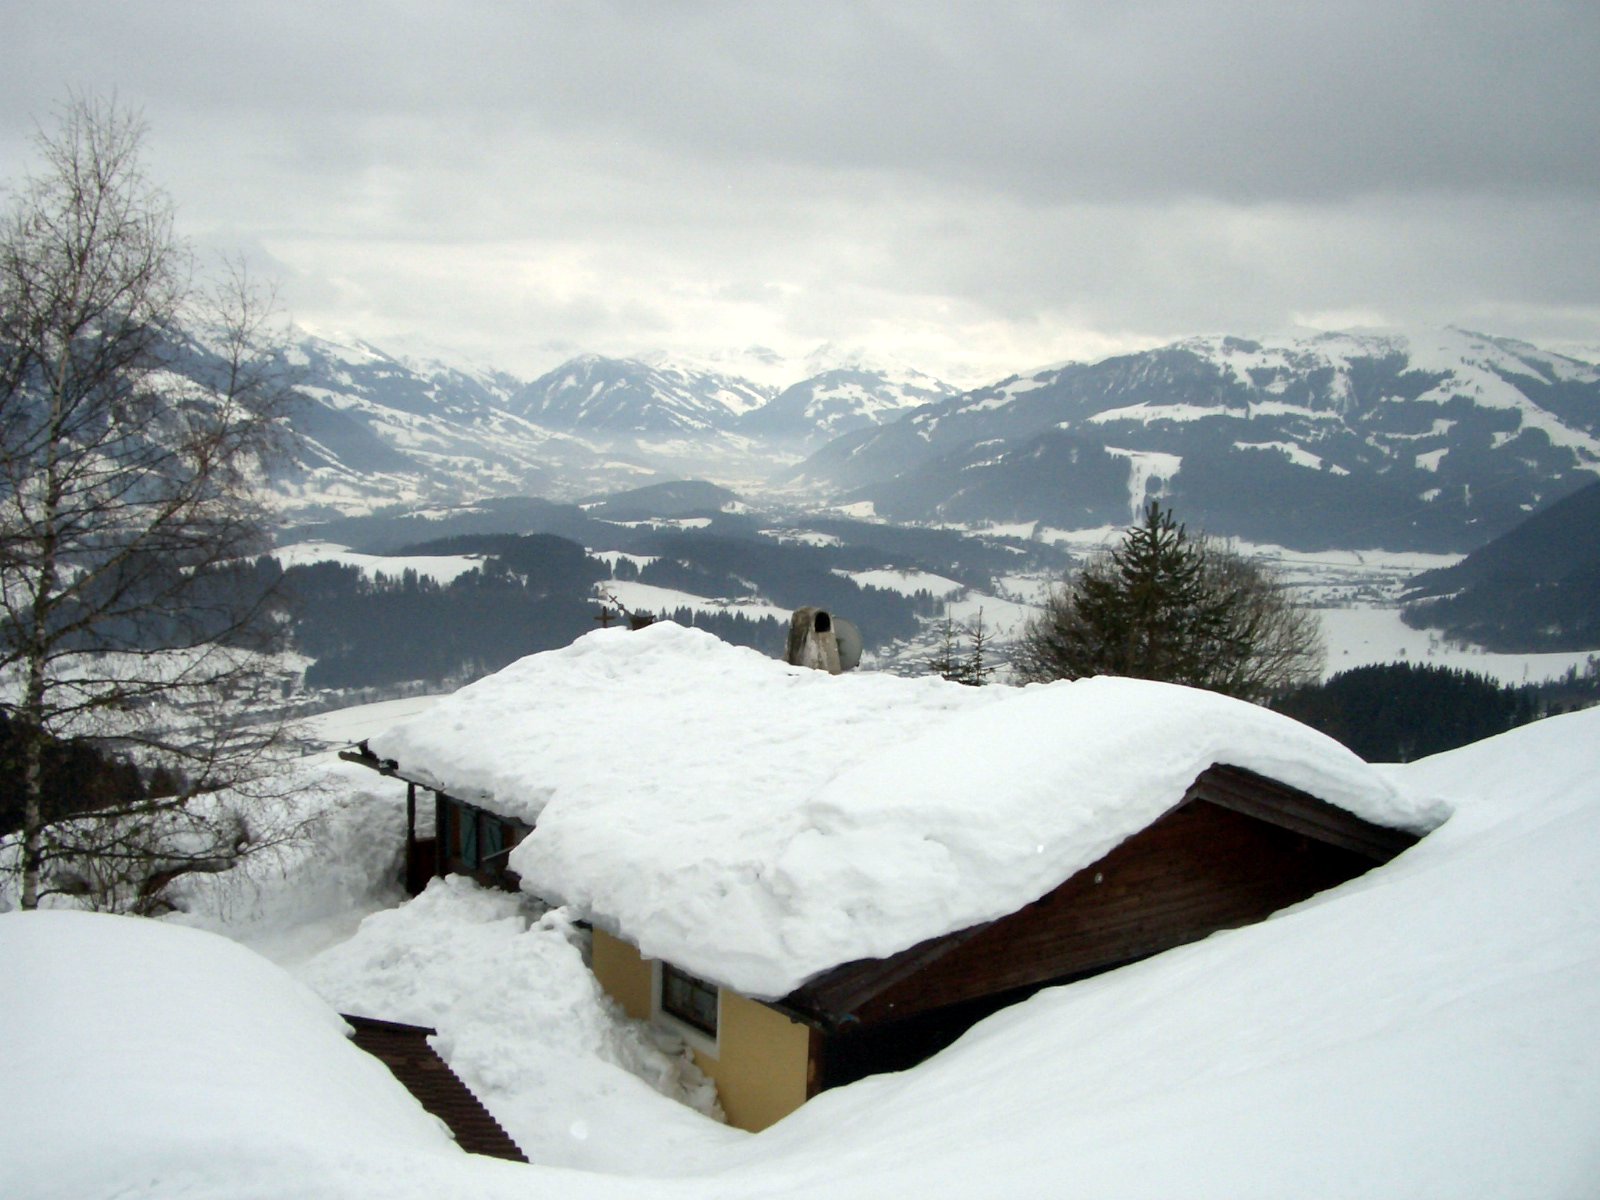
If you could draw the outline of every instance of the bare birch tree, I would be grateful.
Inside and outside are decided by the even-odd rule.
[[[122,907],[148,907],[165,880],[190,869],[217,869],[261,837],[239,807],[218,800],[221,792],[261,778],[275,734],[243,725],[243,715],[273,682],[262,669],[282,622],[241,565],[266,545],[257,484],[282,439],[285,393],[255,368],[268,312],[238,270],[219,292],[196,286],[191,254],[175,234],[172,203],[140,170],[143,121],[112,103],[76,97],[63,106],[57,126],[38,135],[39,172],[13,186],[0,230],[0,709],[10,725],[13,761],[4,768],[22,794],[20,904],[29,909],[52,891],[92,891]],[[167,782],[114,807],[82,814],[77,798],[44,787],[45,755],[59,744],[87,743],[161,774]]]

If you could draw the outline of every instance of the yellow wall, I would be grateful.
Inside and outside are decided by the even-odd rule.
[[[592,938],[592,970],[605,991],[620,1003],[630,1017],[647,1021],[651,1019],[653,1006],[653,973],[651,965],[629,944],[595,929]]]
[[[720,1102],[731,1124],[754,1132],[767,1127],[803,1104],[807,1096],[810,1029],[762,1004],[723,987],[719,992],[718,1036],[714,1054],[702,1047],[694,1047],[694,1060],[716,1084]],[[593,937],[593,970],[603,987],[633,1018],[651,1019],[654,1008],[655,971],[634,947],[597,929]]]
[[[719,1052],[716,1060],[696,1049],[695,1060],[717,1083],[719,1098],[731,1124],[754,1132],[766,1128],[806,1102],[810,1031],[806,1026],[737,993],[722,988],[719,1021]]]

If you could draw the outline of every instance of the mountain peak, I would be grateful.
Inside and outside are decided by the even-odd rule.
[[[799,468],[796,479],[849,490],[889,519],[966,522],[1038,521],[1068,529],[1122,522],[1151,495],[1169,497],[1199,528],[1306,549],[1334,545],[1437,550],[1467,549],[1520,519],[1529,509],[1600,475],[1600,369],[1520,343],[1461,330],[1309,332],[1258,338],[1218,334],[1011,379],[928,406],[902,421],[830,443]]]
[[[703,372],[661,356],[656,362],[585,355],[570,360],[521,389],[510,401],[511,410],[531,420],[556,428],[635,434],[676,435],[705,433],[729,428],[736,417],[766,404],[770,393],[747,381],[730,376]]]

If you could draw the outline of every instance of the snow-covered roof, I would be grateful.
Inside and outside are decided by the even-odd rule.
[[[1443,817],[1439,806],[1411,801],[1342,745],[1279,714],[1200,690],[1110,677],[1016,688],[970,688],[940,680],[861,673],[834,676],[790,666],[664,621],[640,631],[600,630],[563,649],[527,657],[439,702],[429,712],[369,740],[372,751],[455,796],[537,825],[509,858],[528,888],[627,938],[644,952],[754,996],[775,999],[840,962],[890,955],[921,941],[1005,915],[1038,898],[1179,803],[1198,773],[1217,762],[1257,771],[1381,825],[1423,832]]]

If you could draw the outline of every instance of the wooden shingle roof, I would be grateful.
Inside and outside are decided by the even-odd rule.
[[[529,1161],[508,1134],[426,1040],[437,1032],[430,1028],[341,1014],[354,1029],[353,1044],[382,1061],[425,1109],[441,1119],[451,1131],[460,1147],[467,1152],[521,1162]]]

